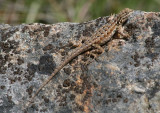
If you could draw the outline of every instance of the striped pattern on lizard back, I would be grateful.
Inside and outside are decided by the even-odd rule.
[[[73,51],[71,55],[68,55],[64,61],[64,62],[59,65],[54,71],[48,79],[44,82],[43,83],[39,88],[31,99],[31,101],[25,106],[28,106],[30,102],[32,102],[37,94],[41,91],[41,90],[53,77],[54,76],[67,64],[73,59],[82,53],[86,51],[91,49],[93,44],[97,44],[100,45],[104,44],[110,40],[117,30],[119,26],[120,25],[121,25],[127,20],[129,15],[134,11],[132,10],[127,8],[123,10],[120,13],[116,15],[112,15],[108,23],[99,28],[91,37],[90,39],[92,40],[87,40],[87,42],[82,45],[83,46],[77,48]]]

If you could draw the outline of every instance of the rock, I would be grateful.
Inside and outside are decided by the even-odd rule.
[[[25,112],[33,113],[31,112],[55,112],[60,113],[64,112],[68,113],[73,112],[96,112],[101,113],[105,112],[112,113],[131,113],[135,112],[144,113],[156,113],[160,112],[160,34],[160,13],[138,11],[134,11],[134,13],[130,16],[128,20],[124,25],[124,29],[129,33],[130,37],[127,39],[117,39],[115,34],[114,39],[104,45],[105,51],[103,54],[98,55],[95,59],[86,55],[85,53],[80,55],[64,67],[46,86],[38,95],[35,99],[33,104],[28,108],[22,111],[22,109],[44,80],[48,78],[54,70],[63,60],[66,56],[72,52],[80,40],[83,44],[83,38],[88,38],[99,28],[108,22],[108,16],[83,23],[59,23],[50,25],[40,24],[25,24],[14,26],[3,24],[0,25],[0,113],[8,112],[6,113],[18,112],[16,113]]]

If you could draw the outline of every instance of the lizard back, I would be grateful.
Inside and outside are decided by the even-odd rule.
[[[92,48],[92,45],[95,44],[101,45],[106,43],[106,42],[110,40],[117,30],[119,26],[120,25],[121,25],[127,20],[129,15],[130,15],[133,10],[127,8],[123,10],[118,14],[117,15],[113,15],[109,18],[109,22],[101,27],[92,35],[90,40],[89,40],[84,44],[80,47],[76,48],[72,53],[71,55],[68,55],[64,61],[65,62],[63,62],[58,66],[47,80],[43,82],[43,83],[38,89],[31,99],[26,105],[27,106],[33,101],[35,97],[41,90],[55,75],[67,64],[73,59],[82,53]]]

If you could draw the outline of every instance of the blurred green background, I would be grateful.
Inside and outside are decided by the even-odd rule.
[[[0,0],[0,23],[12,24],[12,25],[24,23],[41,23],[50,24],[60,22],[84,22],[90,20],[95,19],[99,17],[106,16],[114,13],[118,13],[121,10],[125,8],[129,8],[137,10],[152,11],[156,11],[156,12],[160,11],[160,0]]]

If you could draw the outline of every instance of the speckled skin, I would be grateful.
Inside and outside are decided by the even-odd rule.
[[[129,37],[126,41],[123,39],[117,39],[117,32],[112,38],[115,40],[110,40],[108,43],[103,45],[104,53],[99,55],[95,61],[90,57],[86,56],[86,52],[94,51],[95,49],[84,52],[84,54],[80,54],[67,64],[61,70],[42,90],[34,100],[34,102],[23,112],[22,108],[35,92],[43,81],[47,79],[58,65],[77,48],[70,42],[78,42],[85,37],[85,39],[90,39],[93,33],[110,21],[110,16],[102,17],[89,21],[81,23],[71,23],[41,24],[33,23],[35,24],[24,24],[13,26],[6,24],[0,24],[0,113],[8,112],[20,113],[24,112],[29,113],[45,112],[46,113],[53,113],[89,112],[87,113],[93,112],[102,113],[106,112],[113,113],[131,113],[135,112],[144,113],[158,113],[160,110],[160,103],[159,99],[160,95],[160,40],[160,13],[156,12],[148,12],[136,10],[129,16],[127,21],[123,26],[124,30],[128,32]]]
[[[75,49],[75,50],[70,56],[66,57],[66,58],[63,63],[59,64],[61,65],[57,67],[51,75],[40,87],[36,92],[32,98],[31,98],[30,102],[29,102],[25,105],[28,106],[30,104],[31,101],[32,103],[35,97],[41,90],[56,74],[57,73],[68,63],[74,58],[84,52],[90,49],[91,49],[91,47],[95,44],[102,45],[104,44],[112,38],[112,37],[118,29],[128,18],[133,11],[133,10],[127,8],[123,10],[118,14],[116,15],[112,15],[110,19],[110,22],[105,25],[104,25],[100,28],[93,34],[91,38],[93,40],[87,40],[87,42],[83,45],[80,47]]]

